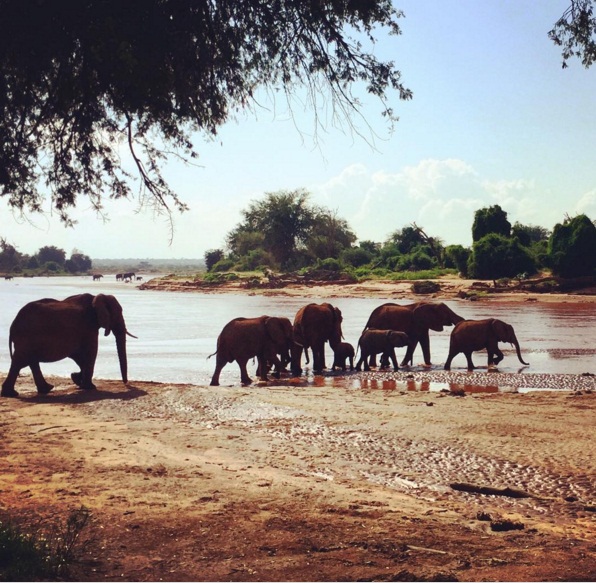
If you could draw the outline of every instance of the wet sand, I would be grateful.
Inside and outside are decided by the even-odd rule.
[[[47,525],[83,504],[92,511],[93,523],[83,535],[88,543],[71,575],[78,580],[308,581],[325,580],[432,581],[499,581],[594,580],[596,576],[596,460],[593,444],[596,415],[596,378],[592,375],[507,374],[491,372],[404,371],[338,374],[216,387],[132,381],[128,384],[97,379],[98,391],[78,391],[67,378],[50,379],[57,387],[47,396],[38,396],[29,376],[18,379],[19,399],[0,399],[0,518],[10,515],[25,525]],[[313,294],[313,298],[334,297],[330,285]],[[591,301],[594,296],[568,297],[564,301]]]

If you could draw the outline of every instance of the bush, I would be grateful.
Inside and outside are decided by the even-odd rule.
[[[426,280],[419,280],[412,284],[412,288],[413,293],[418,294],[431,294],[440,291],[441,287],[437,282]]]
[[[343,267],[340,261],[336,259],[332,258],[327,258],[322,260],[318,260],[314,268],[316,270],[322,270],[338,272],[342,271]]]
[[[72,564],[81,548],[86,544],[81,538],[83,530],[88,526],[91,516],[90,511],[82,505],[81,508],[70,513],[65,523],[52,526],[48,532],[44,533],[27,534],[9,520],[5,522],[0,522],[0,581],[20,581],[49,580],[66,577]]]
[[[587,215],[583,214],[567,220],[562,224],[556,224],[548,243],[549,258],[553,273],[562,277],[574,277],[594,275],[596,271],[596,228]]]
[[[214,272],[222,272],[229,271],[233,268],[235,264],[234,260],[229,258],[225,258],[227,259],[222,259],[213,265],[212,270]]]
[[[360,247],[355,247],[353,248],[345,249],[340,253],[340,258],[343,263],[348,264],[354,267],[360,267],[370,263],[370,262],[374,256],[372,253]]]
[[[536,273],[535,262],[528,249],[520,245],[519,240],[506,237],[495,233],[491,233],[473,244],[472,252],[468,261],[468,272],[474,278],[496,280],[504,277],[513,278],[519,273]]]

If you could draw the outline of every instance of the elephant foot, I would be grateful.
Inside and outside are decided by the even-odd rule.
[[[71,374],[71,379],[75,385],[76,384],[80,388],[82,384],[82,375],[80,372],[76,372]]]
[[[45,384],[37,386],[37,390],[39,394],[48,394],[54,387],[55,386],[48,383],[45,383]]]
[[[2,389],[0,393],[0,396],[5,397],[18,397],[19,393],[13,388],[8,388],[2,387]]]
[[[79,386],[80,389],[83,390],[95,390],[97,389],[96,385],[92,383],[87,383],[89,384],[84,384]]]
[[[244,385],[251,385],[253,380],[247,377],[242,379],[241,380],[241,384]],[[267,380],[266,378],[265,380]]]

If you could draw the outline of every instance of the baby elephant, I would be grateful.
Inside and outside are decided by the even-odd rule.
[[[335,370],[336,367],[341,368],[342,372],[346,370],[346,360],[350,359],[349,360],[350,366],[350,370],[354,370],[354,359],[355,353],[353,345],[349,343],[345,342],[340,342],[334,350],[334,361],[331,370]]]
[[[407,346],[409,342],[409,338],[407,334],[403,332],[388,330],[367,329],[362,334],[359,340],[358,345],[361,352],[360,358],[356,366],[356,370],[360,371],[363,362],[365,372],[370,370],[368,362],[369,356],[383,353],[382,359],[391,360],[395,371],[399,370],[395,354],[395,347],[400,347]]]

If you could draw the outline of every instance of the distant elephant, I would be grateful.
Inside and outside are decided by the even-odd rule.
[[[276,369],[274,376],[279,377],[282,366],[278,354],[287,354],[292,343],[292,328],[291,323],[287,318],[263,316],[254,318],[235,318],[225,325],[217,340],[216,361],[216,367],[210,383],[211,386],[218,386],[221,371],[226,364],[235,361],[239,364],[241,375],[241,384],[250,385],[252,381],[248,375],[246,367],[249,359],[256,357],[258,361],[258,369],[261,380],[267,380],[267,362],[272,363]]]
[[[12,280],[13,278],[13,276],[11,275],[5,275],[4,278],[6,280]]]
[[[293,376],[298,376],[302,373],[301,362],[301,353],[311,347],[313,355],[313,372],[321,372],[325,367],[325,344],[328,340],[331,348],[335,349],[342,339],[342,315],[340,310],[328,303],[319,304],[311,303],[301,308],[297,313],[294,320],[293,328],[294,344],[292,348],[292,364],[291,368]]]
[[[386,303],[376,308],[369,317],[365,329],[388,329],[405,332],[409,336],[410,340],[406,353],[402,361],[401,366],[413,364],[413,354],[418,342],[421,346],[426,366],[431,366],[429,330],[443,331],[444,326],[453,326],[464,319],[455,313],[446,304],[423,301],[402,306],[394,303]],[[373,355],[370,365],[375,366],[375,359]]]
[[[368,359],[370,356],[382,353],[387,362],[391,361],[396,372],[399,369],[395,354],[395,348],[398,347],[408,346],[410,340],[407,334],[399,331],[389,330],[367,329],[362,334],[357,345],[360,351],[360,357],[356,365],[356,370],[360,371],[363,363],[365,372],[370,370]]]
[[[335,370],[336,367],[344,371],[346,370],[346,361],[349,361],[351,371],[354,370],[354,359],[355,353],[353,345],[349,343],[345,342],[340,342],[334,350],[334,361],[331,370]]]
[[[103,276],[102,274],[93,274],[92,279],[93,277],[93,281],[100,281]]]
[[[449,354],[443,369],[450,370],[452,360],[458,354],[463,352],[466,357],[469,370],[473,370],[472,352],[486,349],[488,356],[488,365],[497,364],[505,357],[498,347],[498,342],[507,342],[515,346],[519,361],[525,365],[529,364],[522,360],[519,343],[512,326],[498,319],[491,318],[483,320],[465,320],[457,324],[451,333]]]
[[[123,281],[128,282],[132,281],[135,277],[135,273],[133,272],[126,272],[128,273],[123,273],[122,276]]]
[[[116,277],[116,281],[121,281],[123,278],[123,274],[121,273],[117,273],[115,277]]]
[[[53,362],[68,358],[72,358],[81,370],[71,375],[72,381],[82,389],[95,389],[92,379],[98,348],[98,336],[99,328],[105,328],[105,337],[112,332],[115,337],[123,383],[128,383],[127,373],[126,335],[134,336],[127,331],[121,306],[114,296],[101,294],[94,296],[87,293],[69,297],[61,301],[47,298],[28,303],[19,311],[10,328],[9,337],[9,347],[12,361],[9,372],[2,386],[1,395],[7,397],[14,397],[18,396],[14,386],[21,369],[27,366],[31,369],[38,392],[42,394],[48,394],[53,387],[43,378],[39,362]]]

